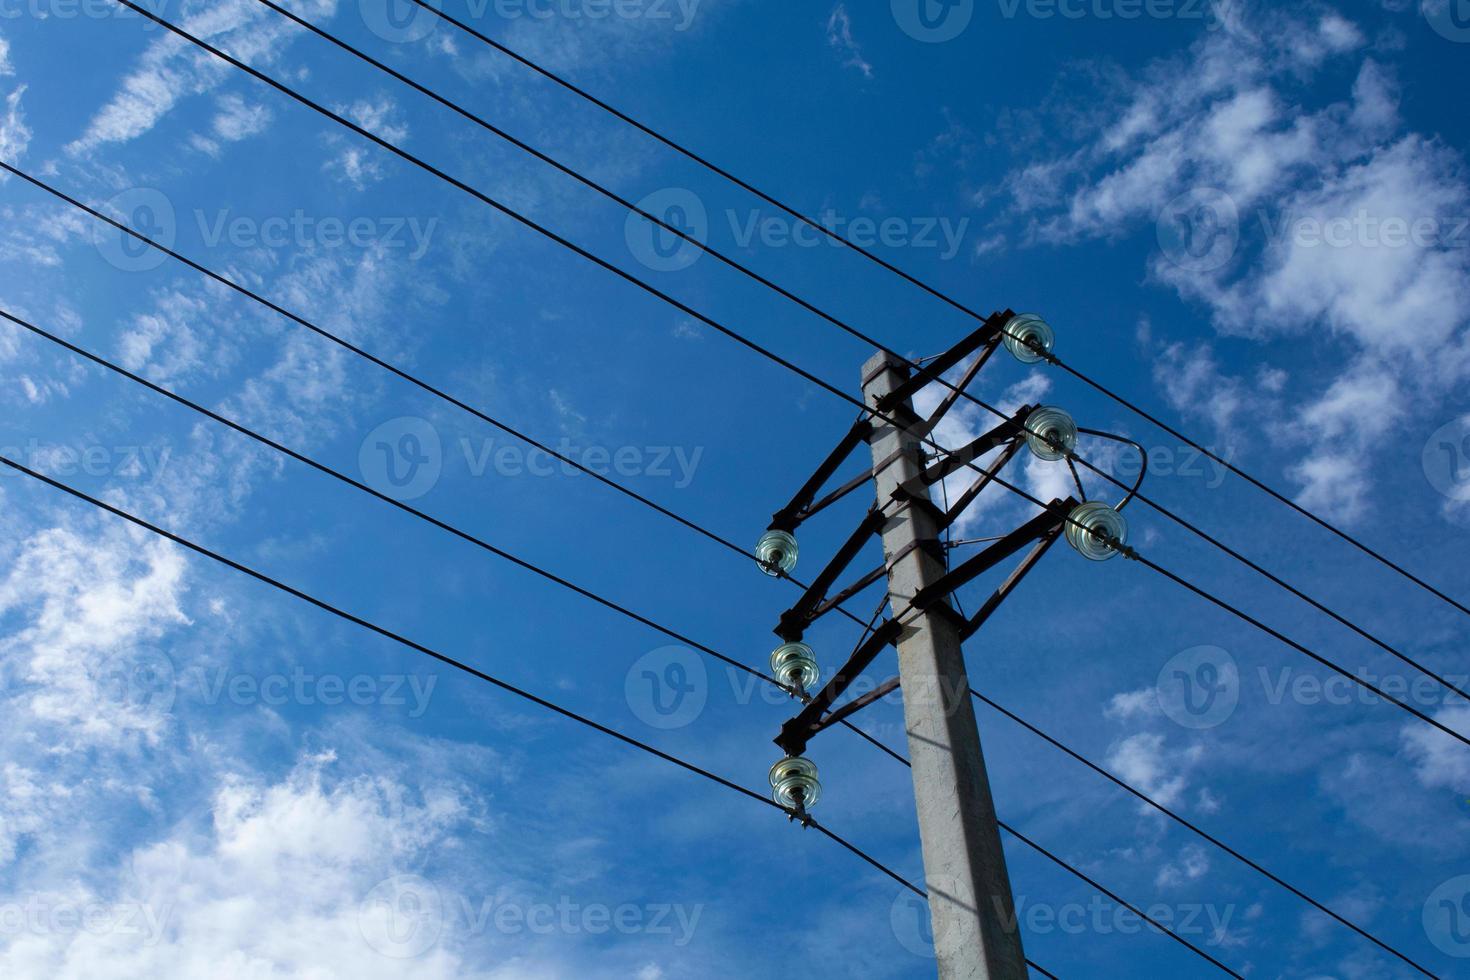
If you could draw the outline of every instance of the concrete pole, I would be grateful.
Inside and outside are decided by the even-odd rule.
[[[944,604],[912,619],[897,644],[905,717],[938,972],[941,980],[1024,980],[1028,975],[960,643],[958,614]],[[939,513],[925,501],[907,503],[883,528],[883,546],[889,566],[890,603],[894,616],[904,612],[915,593],[944,575],[945,567],[939,556]],[[908,402],[883,412],[906,427],[900,428],[876,419],[871,445],[875,468],[890,457],[893,461],[875,475],[879,505],[889,502],[896,487],[922,473],[921,444],[907,428],[919,421]],[[910,376],[902,362],[881,353],[864,365],[863,392],[869,408]]]

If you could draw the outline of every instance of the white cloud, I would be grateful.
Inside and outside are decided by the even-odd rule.
[[[1196,747],[1179,752],[1169,751],[1164,735],[1149,733],[1138,733],[1115,743],[1107,754],[1106,764],[1118,777],[1146,794],[1162,805],[1171,807],[1178,803],[1188,785],[1188,771],[1202,756],[1202,748]]]
[[[873,78],[873,67],[864,57],[861,47],[855,39],[853,33],[851,19],[844,3],[838,3],[831,11],[826,27],[827,44],[844,58],[843,65],[855,69],[867,78]]]
[[[152,976],[163,978],[291,976],[385,978],[402,976],[407,964],[416,978],[482,976],[441,944],[408,961],[385,955],[368,942],[374,927],[368,898],[378,883],[423,861],[464,816],[463,804],[453,798],[413,804],[409,788],[382,777],[330,778],[331,754],[305,758],[284,780],[270,784],[250,775],[224,775],[212,795],[212,821],[202,834],[186,823],[171,836],[139,849],[111,880],[88,887],[76,879],[43,881],[8,900],[31,907],[78,910],[92,904],[130,916],[106,929],[46,928],[20,934],[0,948],[0,969],[11,976],[46,976],[66,980],[102,976]]]
[[[6,97],[4,115],[0,119],[0,156],[10,161],[17,161],[27,150],[33,133],[26,124],[21,101],[27,86],[22,85],[14,90]]]
[[[1170,888],[1201,879],[1209,870],[1211,865],[1209,857],[1204,848],[1196,844],[1189,844],[1181,848],[1175,860],[1162,866],[1156,875],[1155,883],[1158,888]]]
[[[1422,785],[1428,788],[1448,789],[1463,794],[1470,785],[1470,755],[1463,744],[1444,733],[1418,722],[1404,725],[1401,735],[1405,753],[1413,761],[1415,776]],[[1435,713],[1436,720],[1452,729],[1470,736],[1470,705],[1456,704]]]
[[[262,132],[269,124],[273,115],[268,107],[262,104],[249,104],[239,95],[227,94],[218,99],[218,111],[212,122],[212,131],[217,138],[228,141],[239,141]]]
[[[383,178],[382,164],[389,156],[389,151],[368,143],[359,135],[343,132],[332,132],[327,138],[329,143],[339,147],[338,153],[323,164],[323,170],[336,176],[360,190]],[[409,135],[409,125],[401,121],[397,104],[390,97],[380,97],[373,100],[359,100],[348,105],[335,106],[333,110],[390,143],[402,145]]]
[[[1362,30],[1336,12],[1306,22],[1295,14],[1253,9],[1253,25],[1238,19],[1194,44],[1186,56],[1163,61],[1115,88],[1121,93],[1083,149],[1052,159],[1030,160],[1006,179],[1000,192],[1029,224],[1030,240],[1065,243],[1142,231],[1149,239],[1182,194],[1223,195],[1230,207],[1210,210],[1232,245],[1208,265],[1157,248],[1148,266],[1152,278],[1205,307],[1221,333],[1260,339],[1291,336],[1321,349],[1324,337],[1341,343],[1339,374],[1317,390],[1293,390],[1287,376],[1264,365],[1251,382],[1222,373],[1208,344],[1156,345],[1155,377],[1174,408],[1209,421],[1228,438],[1250,425],[1294,447],[1311,447],[1288,475],[1300,485],[1299,502],[1343,522],[1362,520],[1372,508],[1372,452],[1394,428],[1410,420],[1401,391],[1445,396],[1470,374],[1470,237],[1461,217],[1470,212],[1470,185],[1462,156],[1435,140],[1401,131],[1398,86],[1390,69],[1358,53],[1366,44]],[[1325,105],[1301,107],[1300,84],[1333,62],[1351,64],[1359,57],[1350,93]]]
[[[168,723],[167,708],[156,701],[171,669],[168,657],[153,645],[171,629],[189,622],[179,606],[184,589],[185,558],[179,548],[158,538],[114,526],[84,537],[80,532],[60,527],[38,532],[21,544],[8,576],[0,584],[0,614],[23,615],[26,624],[0,641],[0,656],[16,681],[8,711],[24,710],[36,723],[55,727],[56,752],[99,745],[117,748],[136,743],[157,744]]]
[[[211,91],[239,71],[173,33],[162,33],[148,47],[109,101],[92,118],[82,136],[67,146],[68,153],[83,154],[104,144],[127,142],[148,132],[184,99]],[[174,21],[182,29],[254,67],[268,67],[299,33],[287,20],[248,0],[230,0]],[[337,0],[307,0],[306,9],[297,11],[309,19],[327,20],[334,14]]]
[[[0,75],[14,75],[15,71],[12,63],[10,59],[10,45],[8,39],[0,36]]]

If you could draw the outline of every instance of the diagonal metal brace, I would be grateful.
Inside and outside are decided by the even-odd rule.
[[[872,691],[855,699],[830,713],[820,720],[813,735],[842,722],[864,708],[888,695],[900,687],[900,678],[896,676],[884,682]]]
[[[1049,550],[1061,534],[1061,526],[1045,534],[1011,573],[961,629],[960,638],[962,642],[973,636]]]
[[[1015,314],[1010,309],[990,315],[980,327],[940,356],[931,361],[911,377],[896,387],[881,399],[877,406],[878,410],[885,413],[896,405],[907,402],[914,394],[940,377],[967,356],[1001,334],[1003,327]]]
[[[1044,511],[940,578],[931,585],[919,590],[910,602],[914,609],[928,610],[956,590],[1022,549],[1028,544],[1060,529],[1077,501],[1073,497],[1065,501],[1056,500]]]
[[[917,436],[925,437],[937,426],[953,407],[999,347],[1003,338],[998,330],[994,336],[985,342],[979,355],[974,359],[961,378],[946,394],[937,408],[923,424],[913,433]]]
[[[898,621],[890,619],[877,628],[853,653],[847,662],[795,717],[785,723],[775,741],[788,755],[802,755],[810,738],[820,729],[821,719],[858,676],[868,667],[885,646],[896,642],[903,629]]]
[[[816,617],[816,613],[836,579],[852,562],[865,545],[886,524],[887,516],[875,506],[868,513],[852,534],[809,586],[799,600],[781,616],[775,631],[784,641],[793,642],[800,639],[805,629]]]
[[[917,476],[900,485],[894,492],[895,499],[928,499],[928,488],[1009,441],[1015,440],[1025,434],[1024,421],[1035,407],[1030,405],[1020,407],[1014,415],[960,449],[947,453]]]
[[[872,432],[872,423],[866,415],[857,420],[848,432],[786,506],[775,513],[769,528],[775,530],[793,532],[808,515],[809,506],[816,495],[853,451],[868,440]]]

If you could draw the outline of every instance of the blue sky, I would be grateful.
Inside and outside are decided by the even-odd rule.
[[[916,4],[648,0],[625,4],[444,1],[447,9],[805,210],[818,212],[975,309],[1038,310],[1056,327],[1059,354],[1462,598],[1470,507],[1470,180],[1463,95],[1470,38],[1462,3],[1222,4],[975,0],[922,27]],[[921,909],[890,880],[764,809],[384,642],[12,475],[0,482],[0,866],[0,964],[11,977],[724,977],[807,969],[813,976],[932,976]],[[0,156],[68,193],[161,232],[186,254],[737,542],[752,542],[852,419],[849,406],[111,3],[29,0],[0,9]],[[1464,747],[1387,705],[1370,703],[1288,648],[1132,563],[1091,564],[1059,548],[968,647],[975,687],[1181,812],[1445,977],[1470,973],[1470,759]],[[760,789],[790,706],[687,650],[7,325],[0,332],[3,453],[639,738]],[[145,256],[13,177],[0,185],[0,307],[758,668],[792,593],[731,554],[175,263]],[[711,243],[912,356],[941,352],[974,323],[850,254],[796,234],[781,215],[458,32],[376,0],[315,0],[292,8],[633,199],[694,221]],[[713,261],[661,245],[616,207],[250,1],[149,7],[852,392],[871,350]],[[1001,816],[1248,976],[1359,979],[1411,976],[1392,959],[983,707],[979,717]],[[1426,664],[1466,683],[1460,615],[1059,372],[996,360],[976,390],[1002,408],[1041,400],[1146,444],[1155,462],[1148,493]],[[1212,976],[1211,968],[1051,864],[1007,843],[1029,955],[1062,976]],[[1470,732],[1470,707],[1419,685],[1409,669],[1136,504],[1129,512],[1136,547],[1459,730]],[[840,731],[812,744],[825,786],[818,817],[912,879],[923,877],[907,772]],[[857,498],[802,528],[803,572],[815,570],[867,505]],[[965,534],[1001,534],[1029,509],[996,490],[966,520]],[[857,639],[852,623],[823,620],[808,636],[829,672]],[[1222,697],[1192,712],[1176,677],[1214,668]],[[860,718],[876,736],[902,749],[901,710],[885,701]],[[1011,475],[1041,497],[1065,487],[1055,467],[1017,461]],[[645,681],[674,664],[693,687],[679,707]],[[954,445],[988,423],[968,405],[940,431]],[[1131,476],[1130,461],[1085,440],[1083,452]]]

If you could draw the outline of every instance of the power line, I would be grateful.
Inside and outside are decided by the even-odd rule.
[[[744,550],[740,550],[736,546],[736,550],[744,552]],[[1184,585],[1188,585],[1188,583],[1179,582]],[[1155,570],[1158,570],[1156,566],[1152,566],[1150,567],[1155,567]],[[1040,502],[1038,501],[1032,501],[1035,502]],[[367,135],[371,135],[369,134],[364,134]],[[1279,638],[1282,639],[1286,639],[1284,638]],[[683,641],[686,642],[690,642],[688,641]],[[6,168],[9,169],[9,167]],[[1015,488],[1010,488],[1013,489]],[[1290,641],[1285,641],[1288,642]],[[695,644],[690,644],[693,645]]]
[[[796,818],[795,813],[771,799],[702,767],[650,745],[476,668],[466,663],[294,587],[246,565],[30,468],[0,453],[0,463],[185,548],[346,621],[521,698],[758,802]],[[806,820],[822,833],[911,891],[924,894],[917,886],[832,831],[818,824],[807,815]]]
[[[848,238],[636,119],[554,72],[479,31],[470,25],[424,0],[412,0],[416,5],[609,114],[727,181],[773,206],[836,243],[841,244],[938,300],[969,317],[981,321],[985,319],[980,313]],[[1057,358],[1048,358],[1050,362],[1092,387],[1113,401],[1191,447],[1415,584],[1469,616],[1470,608],[1446,594],[1400,565],[1162,421],[1137,405]]]
[[[373,497],[389,504],[461,539],[485,550],[655,630],[755,676],[783,690],[790,691],[778,681],[684,635],[560,577],[452,525],[377,490],[196,403],[21,318],[1,308],[0,317],[93,363],[137,383],[230,429]],[[533,697],[518,689],[476,672],[457,661],[414,644],[393,633],[375,627],[370,623],[343,613],[335,607],[290,589],[276,581],[172,534],[116,508],[98,503],[111,512],[248,574],[276,587],[285,589],[330,612],[343,616],[399,642],[406,643],[453,666],[470,671],[522,696]],[[0,455],[0,462],[90,502],[96,501],[85,494]],[[696,767],[685,766],[702,775],[716,779],[783,810],[779,805]],[[1010,832],[1054,861],[1058,859],[1014,831]],[[1088,883],[1100,888],[1091,879],[1062,862],[1058,862]],[[895,758],[907,765],[907,760],[876,742]],[[565,712],[570,718],[596,725],[573,713]],[[643,747],[643,743],[626,737],[628,743]],[[881,864],[868,857],[869,862],[886,871]],[[1128,904],[1104,889],[1108,895],[1123,904]]]
[[[1074,868],[1048,850],[1002,821],[998,821],[1001,828],[1057,865],[1071,871],[1085,882],[1125,908],[1137,915],[1163,933],[1237,980],[1246,979],[1198,946],[1119,896],[1082,872]]]
[[[1290,893],[1428,977],[1436,976],[1409,957],[1304,892],[1183,816],[1132,786],[1106,769],[1083,756],[1078,752],[978,691],[971,689],[972,696],[1078,762],[1278,885]]]
[[[157,15],[128,0],[115,1],[318,113],[431,174],[642,290],[839,398],[890,422],[887,418],[852,396],[785,358],[561,235],[387,140],[373,133]],[[1357,684],[1469,746],[1470,739],[1401,701],[1390,696],[1345,669],[1291,641],[1287,643]],[[1048,505],[998,477],[992,477],[993,482],[1009,489],[1040,507]],[[1264,628],[1259,622],[1193,586],[1188,587],[1255,625]],[[1140,559],[1143,563],[1182,584],[1188,584],[1154,563]],[[944,449],[926,438],[927,444]],[[1138,555],[1130,550],[1130,558]]]

